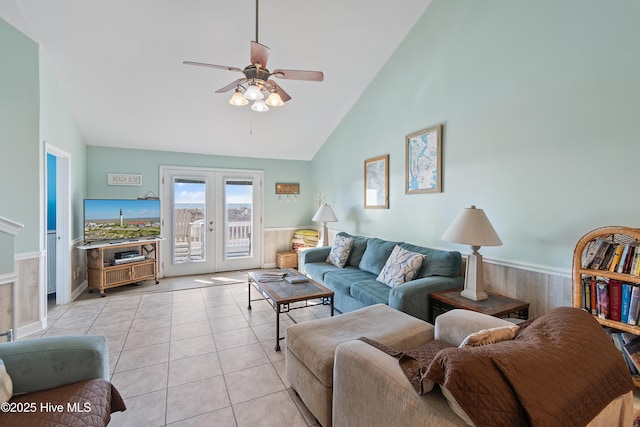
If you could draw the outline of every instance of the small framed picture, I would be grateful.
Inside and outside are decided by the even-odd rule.
[[[442,125],[435,126],[406,136],[406,194],[442,192]]]
[[[371,208],[388,209],[389,205],[389,171],[388,167],[389,161],[389,155],[385,155],[369,159],[364,161],[364,208]]]

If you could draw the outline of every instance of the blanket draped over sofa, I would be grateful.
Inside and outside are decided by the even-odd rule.
[[[633,384],[624,360],[609,338],[591,315],[575,308],[561,307],[523,324],[515,339],[478,347],[444,348],[433,357],[433,347],[424,350],[423,357],[416,357],[414,352],[394,352],[408,378],[414,385],[417,378],[421,381],[428,379],[447,388],[474,423],[478,426],[507,426],[520,425],[543,426],[553,425],[584,426],[603,410],[612,399],[633,389]]]

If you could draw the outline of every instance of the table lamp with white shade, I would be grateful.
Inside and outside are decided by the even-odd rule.
[[[327,222],[334,222],[338,221],[330,205],[326,204],[321,205],[313,217],[312,221],[322,222],[322,238],[318,240],[318,246],[328,246],[328,235]]]
[[[478,209],[473,204],[471,207],[463,209],[446,231],[442,237],[445,240],[456,243],[471,245],[472,253],[468,255],[466,266],[465,285],[464,289],[461,293],[461,296],[477,301],[486,299],[487,295],[484,291],[483,268],[482,256],[478,251],[481,246],[501,246],[502,242],[482,209]]]

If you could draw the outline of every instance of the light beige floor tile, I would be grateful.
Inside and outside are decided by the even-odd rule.
[[[167,390],[164,389],[159,391],[128,398],[125,402],[127,410],[123,412],[118,412],[111,414],[111,421],[108,427],[161,427],[165,425],[166,403]]]
[[[102,325],[127,321],[131,322],[135,318],[136,309],[128,309],[126,310],[122,310],[106,312],[102,311],[95,320],[94,325]]]
[[[185,323],[189,323],[199,321],[203,321],[208,320],[207,312],[203,307],[199,308],[195,308],[191,310],[187,311],[181,311],[177,312],[173,311],[171,319],[172,325],[175,325]]]
[[[112,313],[116,311],[137,310],[139,306],[141,300],[141,296],[136,296],[134,297],[127,297],[109,298],[108,303],[104,307],[102,311],[104,313]]]
[[[293,402],[286,390],[265,396],[251,401],[233,405],[238,427],[252,427],[256,426],[265,427],[279,427],[283,426],[294,427],[307,427],[307,423],[300,412],[297,407]]]
[[[222,376],[218,376],[168,388],[167,393],[167,413],[166,422],[171,423],[207,413],[230,406],[229,398],[226,390],[224,378]]]
[[[170,360],[175,360],[196,355],[210,353],[216,351],[216,346],[212,335],[206,335],[186,339],[171,341],[170,346]]]
[[[96,335],[102,335],[107,337],[121,335],[129,332],[131,326],[132,320],[119,321],[121,322],[106,323],[98,325],[93,325],[89,330],[89,334]]]
[[[141,305],[138,309],[135,316],[134,321],[142,318],[153,317],[164,315],[170,317],[171,313],[172,305],[171,303],[165,303],[161,304],[153,304]]]
[[[240,310],[236,304],[231,305],[223,305],[212,307],[207,307],[207,313],[210,320],[215,318],[233,316],[242,314],[241,310]]]
[[[171,329],[168,327],[160,327],[162,328],[151,329],[146,331],[136,332],[131,332],[128,336],[123,348],[125,350],[153,345],[162,343],[166,343],[170,341],[170,333]]]
[[[174,292],[173,297],[173,305],[180,303],[195,301],[201,301],[203,297],[200,288],[196,289],[179,291]]]
[[[52,329],[54,326],[57,330],[72,329],[83,327],[90,327],[95,321],[98,316],[96,313],[91,315],[85,315],[71,316],[63,317],[59,319],[52,323]]]
[[[292,386],[291,385],[287,378],[286,373],[286,362],[283,358],[283,360],[272,362],[272,365],[278,374],[280,378],[284,384],[286,388],[290,388]]]
[[[274,323],[275,325],[275,320],[276,314],[274,310],[264,310],[255,312],[252,310],[243,314],[246,318],[248,323],[252,326],[264,324]],[[283,319],[282,314],[280,319]]]
[[[236,303],[241,309],[243,313],[254,312],[269,310],[273,311],[273,307],[267,300],[263,299],[255,300],[261,296],[260,295],[252,292],[252,296],[251,309],[248,308],[248,301],[246,298],[244,303]]]
[[[135,318],[131,325],[131,332],[137,332],[144,331],[161,327],[171,327],[171,312],[160,314],[161,315],[139,318]]]
[[[224,374],[230,398],[233,404],[244,402],[276,392],[286,390],[279,376],[271,364],[267,364],[227,374]]]
[[[235,305],[238,303],[231,294],[227,293],[215,296],[217,295],[205,295],[203,302],[208,311],[211,307],[215,307],[229,305]]]
[[[235,315],[237,316],[232,316],[220,318],[210,319],[210,326],[213,333],[221,332],[238,329],[246,328],[250,327],[243,315]]]
[[[77,335],[85,335],[89,330],[89,326],[83,327],[75,327],[70,329],[64,328],[58,328],[54,325],[46,330],[41,336],[48,337],[54,336]]]
[[[216,333],[213,334],[214,339],[218,350],[223,350],[255,343],[258,341],[255,335],[250,328],[243,328],[234,330]]]
[[[260,344],[267,355],[267,356],[271,362],[279,361],[285,359],[286,355],[286,349],[285,340],[280,340],[280,344],[281,350],[276,352],[275,347],[275,336],[265,341],[261,341]]]
[[[162,363],[168,362],[169,358],[169,342],[145,347],[127,350],[122,351],[118,362],[116,366],[115,373],[121,372]]]
[[[60,320],[72,317],[73,318],[80,316],[93,316],[94,319],[99,315],[103,308],[103,306],[88,306],[86,305],[84,306],[71,307],[67,309],[62,311],[57,312],[61,314],[56,317],[56,311],[48,311],[47,316],[50,321],[53,320],[60,319]],[[53,313],[54,317],[50,317]]]
[[[207,427],[211,426],[220,427],[237,427],[233,411],[231,407],[227,407],[221,409],[173,423],[166,425],[169,427]]]
[[[249,345],[220,351],[218,353],[223,372],[228,373],[256,366],[264,365],[270,362],[262,348],[258,343]]]
[[[299,396],[290,386],[287,390],[292,400],[298,408],[305,420],[308,426],[320,426],[317,420],[309,410]]]
[[[212,333],[211,328],[209,322],[205,320],[196,322],[186,323],[173,325],[171,328],[171,341],[190,338],[198,336],[207,335],[211,335]]]
[[[159,364],[126,371],[124,372],[116,373],[112,376],[111,381],[119,392],[125,401],[130,397],[166,389],[168,382],[168,362]]]
[[[123,335],[118,335],[106,337],[107,341],[107,344],[109,352],[118,352],[122,351],[125,342],[128,336],[127,334],[121,334]]]
[[[169,361],[169,387],[175,386],[203,379],[221,375],[222,369],[219,360],[218,353],[213,352]]]
[[[109,355],[109,370],[110,378],[113,374],[116,366],[121,352],[117,351],[118,352],[110,352]]]
[[[200,310],[204,311],[204,302],[201,296],[199,300],[186,301],[178,302],[174,301],[172,304],[172,313],[174,314],[184,312],[191,312],[196,310]]]
[[[161,292],[157,293],[154,293],[142,295],[139,308],[143,308],[152,305],[158,305],[171,304],[173,299],[173,292]]]

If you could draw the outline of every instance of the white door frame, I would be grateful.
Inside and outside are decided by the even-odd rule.
[[[166,238],[163,242],[162,255],[159,271],[161,276],[164,277],[164,264],[167,254],[171,253],[172,246],[169,238],[173,233],[167,229],[171,226],[171,218],[164,218],[165,204],[169,202],[164,200],[165,194],[165,185],[170,184],[162,181],[168,171],[200,172],[207,173],[214,173],[220,176],[243,174],[259,176],[259,182],[255,189],[257,194],[253,197],[259,204],[259,210],[254,214],[259,216],[254,232],[258,235],[255,239],[254,256],[251,258],[256,260],[260,268],[263,264],[263,247],[262,238],[263,234],[264,198],[264,192],[262,183],[264,182],[264,172],[260,170],[195,167],[160,165],[159,170],[159,176],[161,183],[160,197],[162,208],[161,235]],[[218,245],[215,249],[215,258],[211,260],[214,270],[218,270],[220,262],[218,253],[224,253],[224,250]],[[220,217],[218,212],[214,212],[216,227],[223,222]],[[219,188],[214,188],[217,193],[221,191]],[[217,181],[212,184],[217,187]]]
[[[44,147],[44,177],[42,211],[41,251],[46,254],[47,222],[47,177],[46,162],[47,154],[55,155],[56,159],[56,304],[66,304],[71,302],[71,225],[70,176],[70,154],[59,148],[45,142]],[[46,314],[47,296],[46,272],[43,280],[41,280],[40,292],[44,307],[44,311]]]

